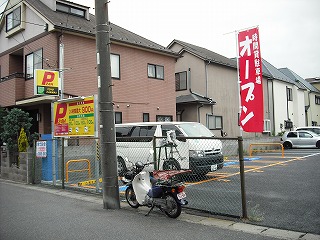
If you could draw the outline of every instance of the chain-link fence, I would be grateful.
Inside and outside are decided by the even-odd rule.
[[[241,185],[239,158],[239,138],[198,138],[178,137],[178,139],[172,142],[168,142],[166,138],[146,137],[138,137],[134,138],[126,137],[118,137],[116,145],[117,147],[117,157],[119,181],[119,190],[121,199],[123,199],[126,186],[122,183],[121,178],[126,171],[138,161],[145,163],[149,162],[151,164],[146,169],[151,171],[155,169],[162,170],[179,170],[181,169],[190,170],[188,173],[181,176],[181,180],[185,182],[188,202],[187,208],[225,215],[238,216],[243,216]],[[42,183],[74,188],[81,190],[88,191],[101,192],[101,177],[100,162],[99,139],[93,138],[62,138],[47,140],[47,157],[41,159],[37,158],[36,163],[36,173],[41,175]]]

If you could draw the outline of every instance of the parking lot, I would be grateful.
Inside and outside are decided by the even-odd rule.
[[[320,179],[319,175],[320,163],[320,154],[319,149],[291,149],[285,150],[283,158],[281,152],[269,153],[258,153],[251,157],[245,157],[245,174],[246,196],[249,221],[254,224],[297,231],[305,231],[318,234],[320,233]],[[190,199],[190,207],[200,209],[206,209],[210,212],[215,213],[228,212],[232,215],[237,215],[241,210],[241,197],[239,189],[239,167],[236,159],[226,159],[224,168],[220,171],[209,173],[206,178],[188,182],[187,192]],[[212,202],[200,200],[196,196],[207,196],[211,194]],[[219,202],[216,198],[220,198]]]

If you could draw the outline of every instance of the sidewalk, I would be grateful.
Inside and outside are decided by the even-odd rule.
[[[313,240],[320,240],[320,235],[310,234],[311,233],[289,231],[285,230],[253,225],[242,222],[238,222],[234,221],[216,218],[215,219],[212,215],[208,216],[203,216],[192,214],[188,209],[183,209],[181,216],[176,220],[182,221],[209,226],[212,226],[233,231],[239,231],[262,236],[278,238],[279,239],[290,239]],[[94,203],[102,204],[102,196],[88,193],[82,193],[70,190],[55,189],[55,188],[40,185],[28,185],[14,182],[8,180],[0,179],[4,183],[9,184],[13,184],[20,187],[44,192],[66,197]],[[138,209],[133,209],[125,202],[121,202],[121,208],[130,211],[134,211],[138,214],[146,214],[149,209],[145,207],[141,207]]]

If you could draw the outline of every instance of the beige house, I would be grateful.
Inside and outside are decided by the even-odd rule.
[[[174,51],[179,52],[180,56],[175,66],[177,106],[177,119],[181,121],[197,121],[204,124],[218,136],[225,132],[231,137],[235,137],[241,134],[244,138],[251,137],[260,137],[276,135],[282,132],[299,126],[310,125],[318,123],[319,114],[313,114],[319,112],[319,99],[317,104],[316,102],[319,97],[319,91],[304,83],[306,81],[297,75],[293,77],[288,73],[281,71],[262,58],[263,72],[264,116],[264,133],[249,133],[241,132],[238,124],[239,102],[239,91],[237,73],[237,64],[234,59],[230,59],[204,48],[192,44],[177,40],[173,40],[167,47]],[[307,100],[305,96],[308,96],[315,100],[314,104]]]

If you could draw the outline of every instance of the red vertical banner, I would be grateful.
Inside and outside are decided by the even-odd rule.
[[[263,132],[264,124],[263,94],[262,77],[262,65],[260,48],[259,33],[258,28],[255,28],[247,30],[238,33],[238,64],[239,70],[241,110],[240,117],[240,125],[245,132]]]

